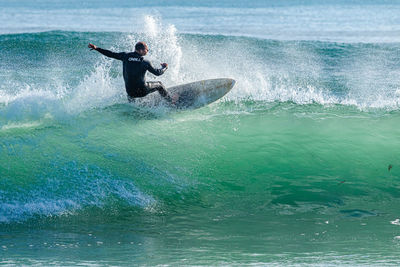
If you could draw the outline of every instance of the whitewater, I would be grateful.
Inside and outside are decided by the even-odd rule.
[[[246,1],[148,1],[141,6],[131,2],[95,1],[0,1],[0,265],[72,266],[77,265],[204,266],[398,266],[400,239],[400,155],[400,43],[399,4],[393,1]],[[232,91],[219,101],[197,110],[178,111],[164,106],[144,106],[127,102],[120,62],[111,60],[87,48],[89,42],[117,52],[133,51],[136,41],[145,41],[150,49],[148,57],[155,65],[166,61],[170,67],[162,77],[147,75],[147,80],[160,80],[168,87],[197,80],[228,77],[238,81]]]

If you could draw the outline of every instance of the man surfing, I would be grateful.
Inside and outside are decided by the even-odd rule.
[[[174,104],[175,101],[170,97],[163,84],[159,81],[146,82],[145,79],[146,70],[157,76],[162,75],[168,68],[168,63],[162,63],[159,69],[154,68],[151,63],[143,58],[149,51],[147,44],[143,42],[138,42],[135,46],[135,52],[122,52],[118,53],[97,47],[96,45],[89,43],[88,47],[92,50],[95,50],[108,57],[123,61],[123,77],[125,82],[125,86],[129,101],[132,101],[136,98],[143,97],[153,92],[157,91],[168,101]]]

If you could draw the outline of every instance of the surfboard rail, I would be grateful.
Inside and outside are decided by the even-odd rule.
[[[175,105],[171,105],[171,107],[175,107],[179,109],[196,109],[212,103],[224,97],[234,86],[236,82],[233,78],[215,78],[213,79],[201,80],[179,85],[173,86],[166,89],[172,98],[176,100]],[[169,105],[161,95],[157,93],[153,93],[145,97],[134,102],[148,106]]]
[[[198,108],[212,103],[216,101],[226,95],[234,86],[236,82],[233,78],[217,78],[211,79],[197,81],[185,84],[174,86],[166,89],[173,96],[178,95],[179,98],[176,105],[180,108]]]

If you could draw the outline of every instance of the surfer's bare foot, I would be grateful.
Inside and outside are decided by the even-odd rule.
[[[174,95],[169,95],[169,101],[172,105],[176,106],[176,102],[177,103],[179,99],[179,95],[177,94],[172,94]]]
[[[179,95],[177,94],[173,94],[175,95],[172,95],[171,99],[171,103],[174,105],[176,105],[176,104],[179,99]]]

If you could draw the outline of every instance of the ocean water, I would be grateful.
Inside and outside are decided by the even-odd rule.
[[[398,266],[400,261],[400,67],[400,4],[396,1],[179,1],[100,1],[0,0],[0,264],[14,266],[28,265],[43,266],[158,266]],[[149,59],[156,63],[167,62],[171,68],[162,76],[147,78],[160,80],[168,86],[209,78],[230,77],[237,81],[233,90],[220,101],[197,110],[177,111],[162,106],[146,107],[127,103],[120,64],[86,48],[89,42],[116,51],[131,51],[138,40],[146,41],[150,48]]]

